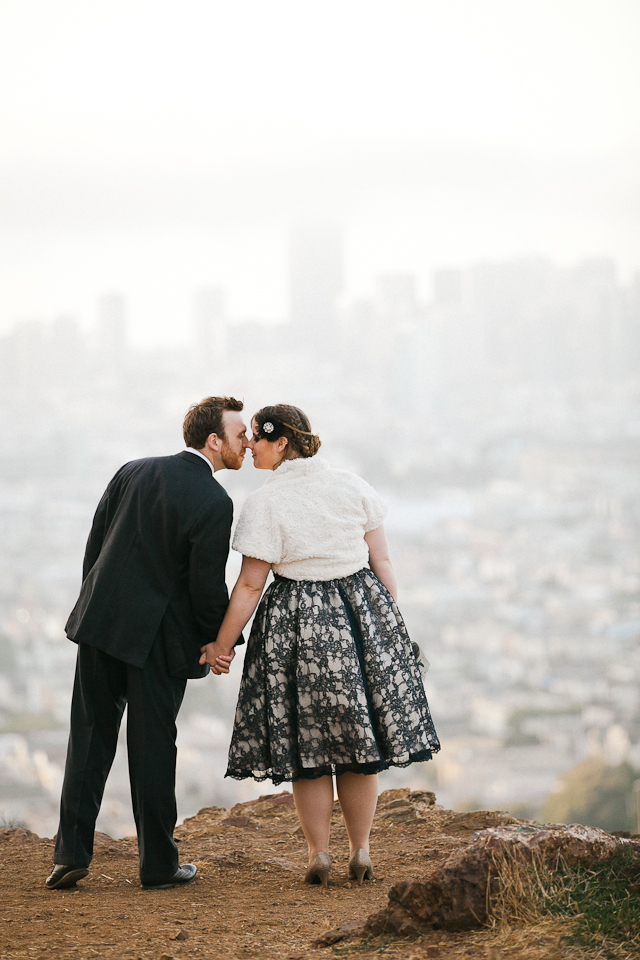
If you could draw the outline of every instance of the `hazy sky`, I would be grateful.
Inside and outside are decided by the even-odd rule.
[[[193,289],[219,283],[228,289],[232,317],[285,318],[287,310],[286,237],[292,224],[323,219],[344,224],[349,290],[366,294],[377,272],[413,271],[426,297],[433,268],[537,254],[568,264],[584,256],[613,256],[625,279],[640,266],[640,2],[629,0],[249,0],[0,0],[0,331],[24,316],[48,319],[65,312],[91,324],[98,294],[114,291],[127,295],[135,340],[172,341],[188,333]]]

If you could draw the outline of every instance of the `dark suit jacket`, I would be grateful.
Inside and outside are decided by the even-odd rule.
[[[149,458],[126,463],[111,480],[97,508],[86,548],[81,593],[65,627],[68,638],[93,646],[126,663],[142,668],[158,632],[164,642],[170,675],[189,679],[207,675],[209,666],[199,666],[200,648],[215,639],[228,604],[225,573],[233,511],[231,499],[214,478],[207,462],[185,450],[174,456]]]

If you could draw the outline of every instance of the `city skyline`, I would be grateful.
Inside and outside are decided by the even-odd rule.
[[[27,327],[51,330],[57,325],[72,325],[83,335],[93,336],[97,347],[106,334],[100,325],[105,314],[117,304],[119,334],[129,349],[151,349],[176,346],[199,345],[212,334],[204,332],[208,317],[213,317],[226,348],[226,334],[220,331],[291,325],[293,330],[304,325],[317,327],[319,337],[335,336],[339,328],[349,321],[350,312],[374,301],[388,284],[401,288],[410,287],[414,305],[431,309],[451,305],[451,290],[472,314],[475,287],[477,295],[482,286],[482,276],[498,278],[509,287],[503,323],[517,322],[519,313],[532,296],[549,300],[548,277],[577,277],[577,286],[594,290],[602,283],[604,271],[607,283],[626,293],[630,301],[628,308],[637,314],[640,291],[640,265],[626,278],[620,275],[618,264],[611,257],[595,257],[561,264],[548,257],[523,257],[504,260],[481,260],[464,267],[453,265],[432,271],[426,284],[420,284],[418,275],[405,271],[384,270],[371,278],[368,287],[360,296],[348,289],[343,233],[333,225],[322,224],[297,228],[289,237],[285,312],[279,317],[233,315],[230,306],[230,290],[223,284],[200,284],[185,290],[175,319],[173,334],[169,339],[141,333],[128,291],[123,289],[95,290],[86,311],[78,314],[67,308],[53,314],[16,317],[0,329],[0,339]],[[311,267],[314,241],[323,256],[331,261],[327,270],[322,264]],[[293,240],[306,236],[307,254],[294,250]],[[540,290],[535,292],[533,276],[542,281]],[[326,243],[331,236],[335,251]],[[640,329],[640,318],[633,322]],[[332,352],[340,352],[337,343]],[[236,346],[243,346],[235,337]]]
[[[358,0],[320,5],[277,0],[266,8],[256,0],[236,4],[137,0],[128,4],[61,0],[53,8],[40,0],[7,0],[0,14],[0,115],[5,133],[0,150],[0,333],[20,318],[90,313],[97,292],[124,291],[129,299],[137,340],[173,341],[190,291],[203,286],[226,286],[231,317],[283,320],[287,309],[286,263],[289,232],[295,224],[326,219],[344,225],[348,295],[365,296],[373,277],[383,272],[415,274],[422,299],[429,296],[430,275],[435,269],[543,255],[564,266],[584,258],[612,257],[626,283],[637,268],[640,135],[640,8],[629,0],[512,4],[503,0],[374,4]]]

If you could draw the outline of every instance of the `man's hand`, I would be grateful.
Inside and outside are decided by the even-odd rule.
[[[228,674],[230,670],[230,665],[235,656],[235,649],[225,652],[217,645],[217,641],[205,645],[201,649],[201,656],[199,661],[200,665],[209,664],[213,673],[217,675]]]

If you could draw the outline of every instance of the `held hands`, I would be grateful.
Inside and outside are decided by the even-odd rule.
[[[244,556],[241,572],[232,594],[215,642],[204,645],[201,649],[200,665],[209,664],[214,674],[229,674],[230,665],[235,655],[234,646],[241,636],[243,629],[254,612],[259,600],[270,569],[270,563]]]
[[[233,647],[229,652],[225,652],[217,645],[217,641],[205,645],[201,649],[201,656],[199,662],[202,666],[207,662],[215,675],[228,674],[230,669],[230,665],[235,656],[235,650]]]

